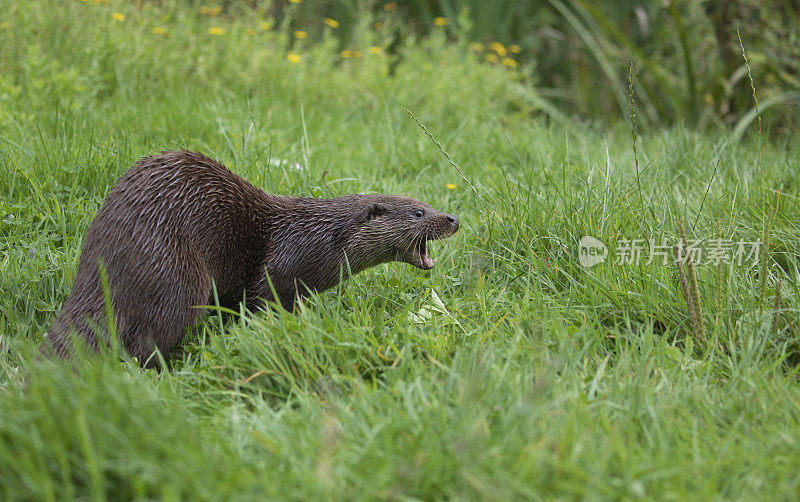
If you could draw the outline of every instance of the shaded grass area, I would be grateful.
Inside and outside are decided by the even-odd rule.
[[[0,278],[0,492],[8,499],[119,498],[366,498],[739,498],[796,496],[800,441],[797,376],[799,220],[796,145],[788,140],[765,144],[762,170],[758,143],[739,144],[679,127],[639,137],[637,180],[627,123],[608,129],[577,124],[549,125],[534,114],[537,96],[510,71],[480,63],[464,48],[436,36],[401,46],[399,54],[340,61],[326,41],[299,49],[300,63],[289,62],[285,36],[267,30],[246,34],[260,19],[230,18],[223,36],[209,35],[209,19],[178,5],[125,10],[128,4],[38,3],[11,5],[8,30],[0,31],[4,71],[0,76]],[[463,228],[451,239],[431,245],[439,263],[428,273],[400,264],[379,265],[334,290],[310,298],[296,315],[256,312],[225,320],[210,314],[168,358],[169,371],[146,371],[110,355],[88,360],[77,371],[31,356],[71,286],[83,236],[103,197],[126,167],[145,154],[183,147],[213,155],[268,192],[317,196],[362,192],[405,193],[459,216]],[[622,239],[677,240],[677,220],[684,216],[688,235],[705,245],[719,234],[734,241],[761,239],[765,215],[773,215],[766,268],[748,260],[718,268],[700,263],[696,269],[708,342],[695,343],[674,263],[617,264],[613,248]],[[488,204],[487,211],[402,108],[410,108],[452,155]],[[606,262],[587,270],[578,263],[578,240],[593,235],[613,249]],[[772,297],[778,280],[782,285],[778,323],[772,323]],[[168,39],[152,32],[153,25],[169,31]]]

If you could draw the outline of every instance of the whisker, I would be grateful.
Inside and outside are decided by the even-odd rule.
[[[415,248],[417,245],[420,239],[419,238],[419,234],[413,234],[411,239],[409,241],[407,246],[404,251],[407,252],[411,249]]]

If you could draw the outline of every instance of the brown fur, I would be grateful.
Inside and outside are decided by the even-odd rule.
[[[73,288],[51,328],[43,348],[65,356],[69,351],[69,334],[76,331],[92,348],[97,348],[96,329],[107,339],[105,305],[99,265],[101,260],[106,270],[118,337],[131,354],[144,363],[156,347],[165,355],[203,315],[202,309],[192,307],[213,303],[212,281],[221,306],[236,309],[245,298],[248,309],[261,307],[264,301],[279,301],[283,307],[291,310],[296,300],[313,291],[321,291],[336,285],[342,277],[391,260],[404,261],[427,270],[434,264],[427,256],[427,241],[450,236],[458,229],[458,219],[408,197],[381,195],[350,195],[329,199],[275,196],[264,193],[214,160],[195,152],[166,152],[144,158],[126,172],[110,192],[89,228],[84,243]],[[278,295],[274,299],[267,275]]]

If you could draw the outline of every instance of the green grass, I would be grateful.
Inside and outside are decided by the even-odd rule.
[[[287,61],[287,33],[260,30],[261,17],[250,12],[209,19],[196,7],[68,2],[16,2],[4,8],[0,38],[0,402],[0,499],[117,499],[392,498],[795,499],[800,491],[800,391],[797,368],[800,207],[798,143],[778,136],[765,144],[762,170],[758,137],[741,144],[680,127],[638,136],[638,181],[628,126],[552,125],[537,112],[537,95],[513,72],[477,61],[462,43],[448,43],[441,34],[399,46],[397,54],[369,55],[368,47],[384,43],[367,18],[354,36],[365,57],[341,61],[332,39],[293,48],[302,62]],[[343,287],[312,297],[296,315],[257,312],[226,320],[212,314],[168,356],[169,371],[147,371],[110,355],[88,359],[75,368],[33,357],[38,343],[70,289],[85,232],[107,191],[126,168],[145,154],[182,147],[205,152],[271,193],[323,196],[356,192],[405,193],[459,216],[463,227],[452,239],[432,244],[438,266],[426,273],[403,264],[387,264],[362,273]],[[685,216],[689,239],[713,240],[718,224],[725,238],[753,241],[762,236],[764,216],[773,214],[766,268],[748,261],[721,269],[702,264],[697,269],[707,342],[695,342],[675,265],[671,263],[578,265],[577,244],[582,235],[594,236],[613,246],[624,237],[676,241],[678,219]],[[488,204],[487,210],[403,109],[412,110],[450,153]],[[773,293],[781,280],[781,313],[772,325]],[[222,37],[207,34],[211,25],[225,28]],[[169,39],[152,33],[155,26],[168,30]]]

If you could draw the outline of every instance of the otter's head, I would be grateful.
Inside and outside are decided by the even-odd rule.
[[[376,264],[394,260],[408,263],[424,270],[431,269],[436,261],[429,257],[428,242],[448,237],[454,234],[460,228],[457,216],[438,211],[426,203],[403,196],[369,195],[361,197],[361,222],[347,250],[348,256],[357,256],[361,265],[365,268]]]

